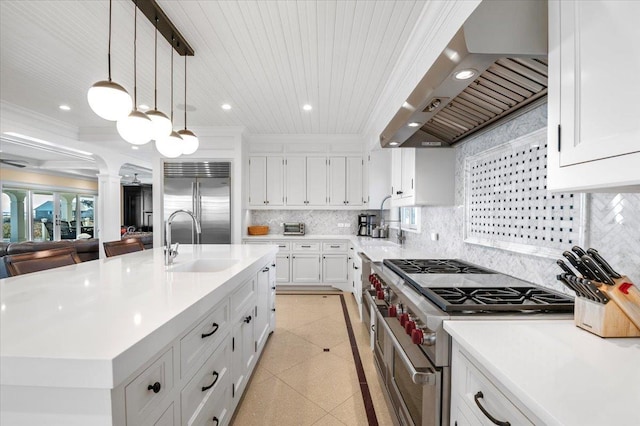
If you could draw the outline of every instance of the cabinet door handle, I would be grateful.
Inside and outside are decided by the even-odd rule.
[[[340,248],[340,246],[338,245],[331,245],[330,248]]]
[[[252,316],[248,315],[250,316],[246,316],[243,321],[248,324],[251,322],[252,318]]]
[[[311,248],[311,246],[309,245],[303,245],[300,247],[305,248]]]
[[[276,267],[276,264],[274,263],[270,266],[272,267]]]
[[[214,371],[213,372],[213,377],[214,377],[213,381],[210,385],[202,387],[202,392],[204,392],[213,387],[216,383],[219,377],[219,376],[218,372]]]
[[[498,420],[489,413],[480,403],[479,399],[483,398],[483,393],[479,390],[474,396],[474,400],[476,404],[478,407],[482,412],[490,421],[496,425],[501,426],[510,426],[510,422],[506,421],[502,421]]]
[[[206,333],[201,334],[201,338],[205,338],[210,336],[212,335],[218,330],[219,326],[218,324],[214,322],[212,325],[213,329],[210,333]]]
[[[214,416],[212,420],[214,424],[214,426],[218,426],[219,425],[219,421],[218,418]]]
[[[161,389],[161,385],[159,382],[155,382],[153,385],[149,385],[147,389],[152,391],[157,394],[158,393],[159,393]]]
[[[268,272],[269,271],[269,267],[265,267],[262,271],[263,272]]]

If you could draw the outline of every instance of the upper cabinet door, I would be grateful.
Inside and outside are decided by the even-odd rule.
[[[286,161],[286,204],[290,206],[307,206],[306,191],[306,157],[288,157]]]
[[[363,204],[363,161],[362,157],[346,157],[346,206],[358,206]]]
[[[307,187],[306,191],[307,197],[307,205],[311,205],[315,206],[327,204],[327,161],[326,157],[307,157]]]
[[[563,166],[636,152],[640,151],[640,86],[634,78],[640,73],[640,2],[636,1],[560,1],[560,62],[561,84],[560,88],[562,137],[560,164]]]
[[[414,196],[415,192],[416,158],[416,148],[401,148],[402,162],[402,171],[401,182],[402,198]]]
[[[595,190],[640,191],[640,120],[640,85],[632,78],[640,72],[640,57],[638,53],[640,1],[593,0],[587,1],[556,1],[549,1],[549,81],[548,104],[548,189],[555,191],[584,191]]]
[[[249,205],[254,206],[265,206],[267,198],[266,191],[265,180],[267,172],[267,158],[262,156],[258,157],[250,157],[249,162]]]
[[[284,159],[281,157],[267,157],[266,164],[266,201],[268,206],[280,206],[284,205]]]
[[[392,199],[398,199],[402,197],[402,152],[404,149],[397,148],[392,150],[391,169],[391,175]]]
[[[346,162],[345,157],[329,157],[329,186],[328,193],[329,205],[342,206],[346,205],[346,187],[347,183]]]

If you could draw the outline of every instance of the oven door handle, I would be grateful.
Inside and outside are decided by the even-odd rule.
[[[413,383],[420,385],[436,385],[436,373],[431,367],[424,367],[416,368],[411,361],[387,323],[378,311],[378,323],[382,324],[387,335],[390,339],[396,351],[410,375]]]

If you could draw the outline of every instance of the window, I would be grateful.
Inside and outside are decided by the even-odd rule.
[[[397,224],[400,222],[402,225],[402,229],[405,230],[420,233],[420,229],[421,207],[402,207],[398,209],[390,209],[390,218],[391,228],[397,228]]]

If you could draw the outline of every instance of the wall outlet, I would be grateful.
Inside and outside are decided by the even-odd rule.
[[[439,237],[438,233],[436,232],[432,232],[431,231],[430,236],[431,241],[438,241]]]
[[[343,223],[337,223],[337,227],[341,228],[344,227]]]

